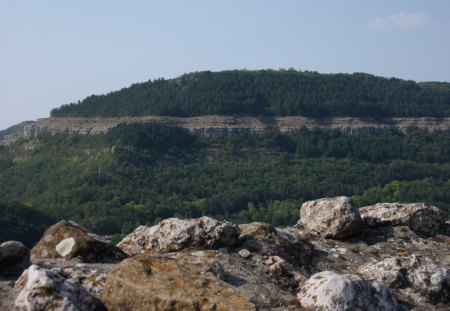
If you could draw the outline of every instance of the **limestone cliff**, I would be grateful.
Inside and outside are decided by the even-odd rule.
[[[247,131],[261,132],[268,128],[276,127],[283,132],[289,132],[303,128],[335,129],[350,133],[375,133],[388,134],[394,131],[409,132],[416,130],[424,130],[430,132],[441,131],[450,132],[450,118],[393,118],[376,120],[371,118],[341,117],[316,119],[299,116],[291,117],[277,117],[271,118],[267,117],[233,116],[208,115],[204,116],[186,118],[161,116],[126,117],[116,118],[102,118],[98,117],[90,118],[43,118],[25,126],[22,130],[4,137],[0,144],[9,144],[21,137],[29,139],[44,134],[73,133],[94,135],[107,132],[111,128],[120,123],[149,122],[154,121],[177,125],[185,128],[194,133],[207,135],[214,134],[230,134]]]

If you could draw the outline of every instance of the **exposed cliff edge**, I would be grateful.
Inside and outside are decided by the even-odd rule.
[[[282,132],[289,132],[304,128],[312,129],[316,128],[334,130],[340,130],[347,133],[375,133],[388,134],[394,131],[400,131],[406,133],[417,130],[450,132],[450,118],[394,118],[382,119],[347,117],[340,117],[317,119],[299,116],[270,118],[264,117],[206,115],[208,116],[191,117],[187,118],[179,117],[155,116],[108,118],[95,117],[91,118],[79,118],[67,117],[38,119],[37,121],[27,125],[22,130],[4,137],[0,144],[9,144],[22,137],[29,139],[44,134],[73,133],[94,135],[103,133],[120,123],[148,122],[155,121],[181,126],[196,134],[231,134],[244,131],[260,132],[273,127],[277,128]]]

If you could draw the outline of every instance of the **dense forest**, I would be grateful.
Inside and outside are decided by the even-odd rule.
[[[242,70],[215,72],[196,72],[183,75],[178,78],[169,80],[161,79],[135,84],[121,90],[104,95],[92,95],[77,103],[68,104],[52,110],[50,115],[55,117],[70,116],[86,117],[95,116],[111,117],[153,115],[190,116],[213,114],[247,114],[263,116],[285,116],[300,115],[313,117],[351,116],[381,118],[392,117],[450,117],[450,83],[436,82],[419,83],[393,78],[389,79],[362,73],[346,74],[320,74],[316,72],[299,71],[293,70],[264,70],[254,71]]]
[[[27,244],[38,238],[44,225],[60,219],[71,219],[100,234],[114,234],[118,237],[133,230],[138,224],[152,224],[166,217],[195,217],[206,215],[238,222],[264,221],[277,225],[290,225],[298,221],[300,204],[306,200],[342,195],[352,196],[359,207],[383,201],[426,202],[442,208],[449,216],[450,206],[450,134],[417,132],[409,134],[397,133],[390,135],[357,134],[351,135],[336,131],[302,130],[290,133],[282,133],[275,129],[258,134],[249,132],[228,136],[197,136],[182,128],[158,123],[120,124],[106,134],[93,136],[73,134],[45,135],[33,140],[20,139],[10,146],[0,146],[0,220],[0,241],[9,238],[18,222],[22,228],[30,228]]]

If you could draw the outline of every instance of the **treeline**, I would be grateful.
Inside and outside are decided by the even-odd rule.
[[[263,116],[289,116],[298,115],[314,117],[352,116],[381,118],[390,117],[450,117],[450,83],[419,83],[392,78],[389,79],[362,73],[346,74],[321,74],[314,72],[287,70],[261,70],[257,71],[235,70],[218,72],[197,72],[183,75],[178,78],[169,80],[160,79],[132,85],[121,90],[104,95],[92,95],[79,102],[64,105],[51,111],[51,116],[56,117],[76,116],[81,117],[101,116],[107,117],[153,115],[192,116],[214,114],[247,114]]]
[[[450,135],[443,133],[432,134],[421,132],[407,134],[397,133],[391,136],[365,135],[350,135],[339,132],[301,130],[293,133],[281,133],[275,130],[259,134],[245,133],[228,136],[196,136],[181,128],[162,124],[122,124],[103,136],[65,135],[42,136],[31,144],[26,141],[19,141],[10,146],[0,148],[0,200],[8,201],[17,200],[52,219],[72,219],[100,234],[127,233],[140,224],[151,225],[162,219],[170,217],[196,217],[207,215],[236,222],[265,221],[277,225],[291,225],[298,221],[298,210],[303,201],[341,195],[353,196],[360,206],[384,201],[427,202],[450,212]]]

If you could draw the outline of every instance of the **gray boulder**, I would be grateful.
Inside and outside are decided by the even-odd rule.
[[[423,236],[430,237],[437,235],[440,231],[444,229],[445,224],[445,220],[440,210],[436,207],[428,205],[424,203],[412,203],[408,204],[396,203],[379,203],[371,206],[362,207],[360,210],[361,217],[366,224],[372,227],[383,226],[408,226],[416,233]]]
[[[20,275],[30,264],[30,250],[25,245],[20,242],[16,241],[8,241],[0,244],[0,274],[5,275]]]
[[[439,266],[434,263],[428,263],[426,264],[422,264],[414,269],[408,271],[407,277],[411,284],[411,286],[414,292],[419,294],[422,298],[416,299],[418,303],[421,301],[432,304],[443,303],[450,303],[450,273],[446,268]]]
[[[151,227],[141,226],[124,238],[117,246],[129,255],[136,255],[146,250],[150,250],[163,253],[177,251],[187,248],[200,248],[214,249],[222,247],[230,247],[236,244],[240,234],[239,227],[226,221],[218,221],[209,217],[202,217],[198,219],[188,219],[184,220],[176,218],[171,218],[164,220],[157,225]]]
[[[300,222],[304,229],[310,232],[317,233],[325,238],[340,239],[344,239],[361,231],[362,227],[361,217],[358,209],[348,197],[342,196],[343,197],[327,198],[306,202],[301,206],[300,213]]]
[[[399,305],[396,296],[387,286],[377,281],[367,281],[356,275],[347,274],[342,275],[329,271],[325,271],[313,275],[303,286],[297,296],[303,308],[304,307],[319,310],[335,310],[376,311],[399,310]]]
[[[57,311],[61,310],[106,310],[101,301],[90,294],[80,283],[73,280],[67,279],[59,273],[32,264],[22,275],[16,283],[16,287],[22,288],[15,301],[15,306],[21,310],[33,311],[44,310],[53,310]]]

